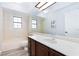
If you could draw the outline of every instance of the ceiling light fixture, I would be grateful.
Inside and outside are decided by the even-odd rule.
[[[55,4],[57,2],[39,2],[35,7],[39,9],[41,11],[42,11]]]
[[[55,4],[56,2],[51,3],[53,2],[49,2],[41,8],[40,9],[40,10],[44,10],[51,6]]]
[[[41,7],[48,3],[49,2],[39,2],[35,7],[40,9]]]

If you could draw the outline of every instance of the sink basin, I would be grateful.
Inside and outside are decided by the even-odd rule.
[[[47,40],[45,39],[49,39],[53,40],[53,37],[44,36],[40,35],[36,35],[37,39],[38,37],[42,39],[43,39]]]
[[[47,42],[52,43],[56,43],[55,39],[52,37],[44,36],[40,35],[36,35],[37,39]]]
[[[34,34],[32,37],[35,39],[37,39],[35,40],[43,43],[44,41],[47,45],[47,43],[51,44],[52,43],[56,43],[56,40],[51,36],[40,35]]]

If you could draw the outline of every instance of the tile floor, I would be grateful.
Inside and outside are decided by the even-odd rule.
[[[1,56],[28,56],[28,49],[20,48],[16,49],[14,49],[2,52],[1,53],[0,57]]]

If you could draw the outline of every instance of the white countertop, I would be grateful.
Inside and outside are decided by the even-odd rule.
[[[62,53],[68,56],[79,56],[79,43],[78,43],[71,41],[63,39],[52,37],[49,36],[48,38],[46,35],[46,37],[42,35],[36,35],[38,34],[30,36],[29,37],[47,46],[60,52],[61,53]]]

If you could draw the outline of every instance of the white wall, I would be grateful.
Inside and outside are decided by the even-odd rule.
[[[53,15],[53,13],[48,13],[44,16],[47,16],[45,18],[44,25],[44,29],[45,33],[55,34],[55,28],[51,28],[51,21],[53,21],[54,20]]]
[[[75,36],[79,36],[79,10],[77,8],[76,10],[72,10],[72,11],[66,13],[65,16],[65,30],[68,32],[67,35],[73,36],[71,35]]]
[[[65,18],[64,14],[65,13],[59,12],[55,14],[55,18],[54,18],[56,21],[56,34],[59,35],[64,35],[65,33]]]
[[[63,13],[58,11],[59,12],[48,12],[48,13],[44,15],[45,18],[44,27],[45,25],[44,30],[46,33],[61,35],[64,35],[65,29],[64,25],[65,27],[65,19],[64,21],[65,17]],[[52,21],[55,20],[55,27],[53,29],[51,26],[51,21]]]

